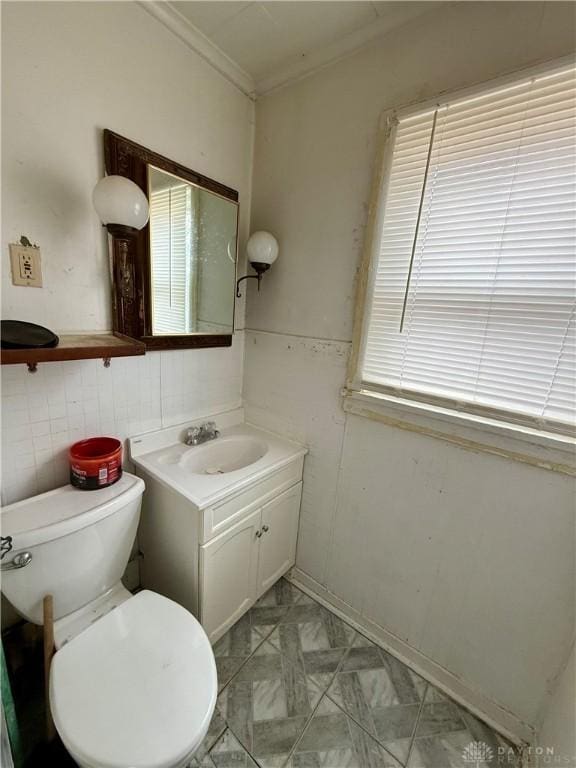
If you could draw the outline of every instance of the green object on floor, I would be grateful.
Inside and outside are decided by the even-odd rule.
[[[11,688],[5,657],[3,645],[2,643],[1,652],[1,664],[0,668],[1,690],[1,698],[4,723],[7,731],[8,739],[13,761],[15,768],[20,768],[23,762],[19,728]],[[2,744],[2,751],[9,746],[5,744],[4,734],[3,733]],[[4,765],[4,758],[2,762]]]

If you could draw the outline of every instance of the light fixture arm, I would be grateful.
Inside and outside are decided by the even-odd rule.
[[[242,295],[240,292],[240,283],[245,280],[253,278],[258,280],[258,292],[260,289],[260,284],[262,277],[263,273],[267,271],[270,267],[270,264],[265,263],[261,262],[251,262],[251,266],[258,273],[254,275],[246,275],[238,279],[236,285],[236,297],[240,299]]]

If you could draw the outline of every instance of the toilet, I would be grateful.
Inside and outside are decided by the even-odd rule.
[[[43,597],[53,594],[55,650],[50,673],[50,706],[56,728],[71,757],[83,768],[184,768],[203,741],[213,715],[217,693],[216,666],[212,649],[204,630],[194,616],[178,604],[147,589],[133,595],[120,583],[136,536],[144,484],[141,479],[125,472],[117,484],[94,491],[82,491],[69,485],[8,506],[2,510],[2,591],[21,616],[36,624],[43,624]]]

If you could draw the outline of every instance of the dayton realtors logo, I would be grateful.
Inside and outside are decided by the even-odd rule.
[[[494,753],[491,747],[484,742],[480,741],[470,742],[463,750],[463,760],[468,764],[477,768],[478,768],[491,762],[494,758]]]
[[[472,741],[462,751],[463,762],[472,768],[498,768],[502,766],[518,767],[520,754],[525,760],[529,756],[537,756],[539,765],[561,766],[565,768],[576,768],[576,757],[573,761],[567,756],[556,756],[553,747],[538,747],[526,746],[519,751],[510,745],[504,746],[498,746],[497,751],[483,741]]]

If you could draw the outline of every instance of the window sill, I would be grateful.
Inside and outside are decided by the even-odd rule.
[[[455,411],[441,407],[365,390],[347,390],[344,393],[344,410],[348,413],[378,421],[384,424],[444,440],[465,449],[500,456],[549,470],[576,476],[576,441],[571,437],[479,416]]]

